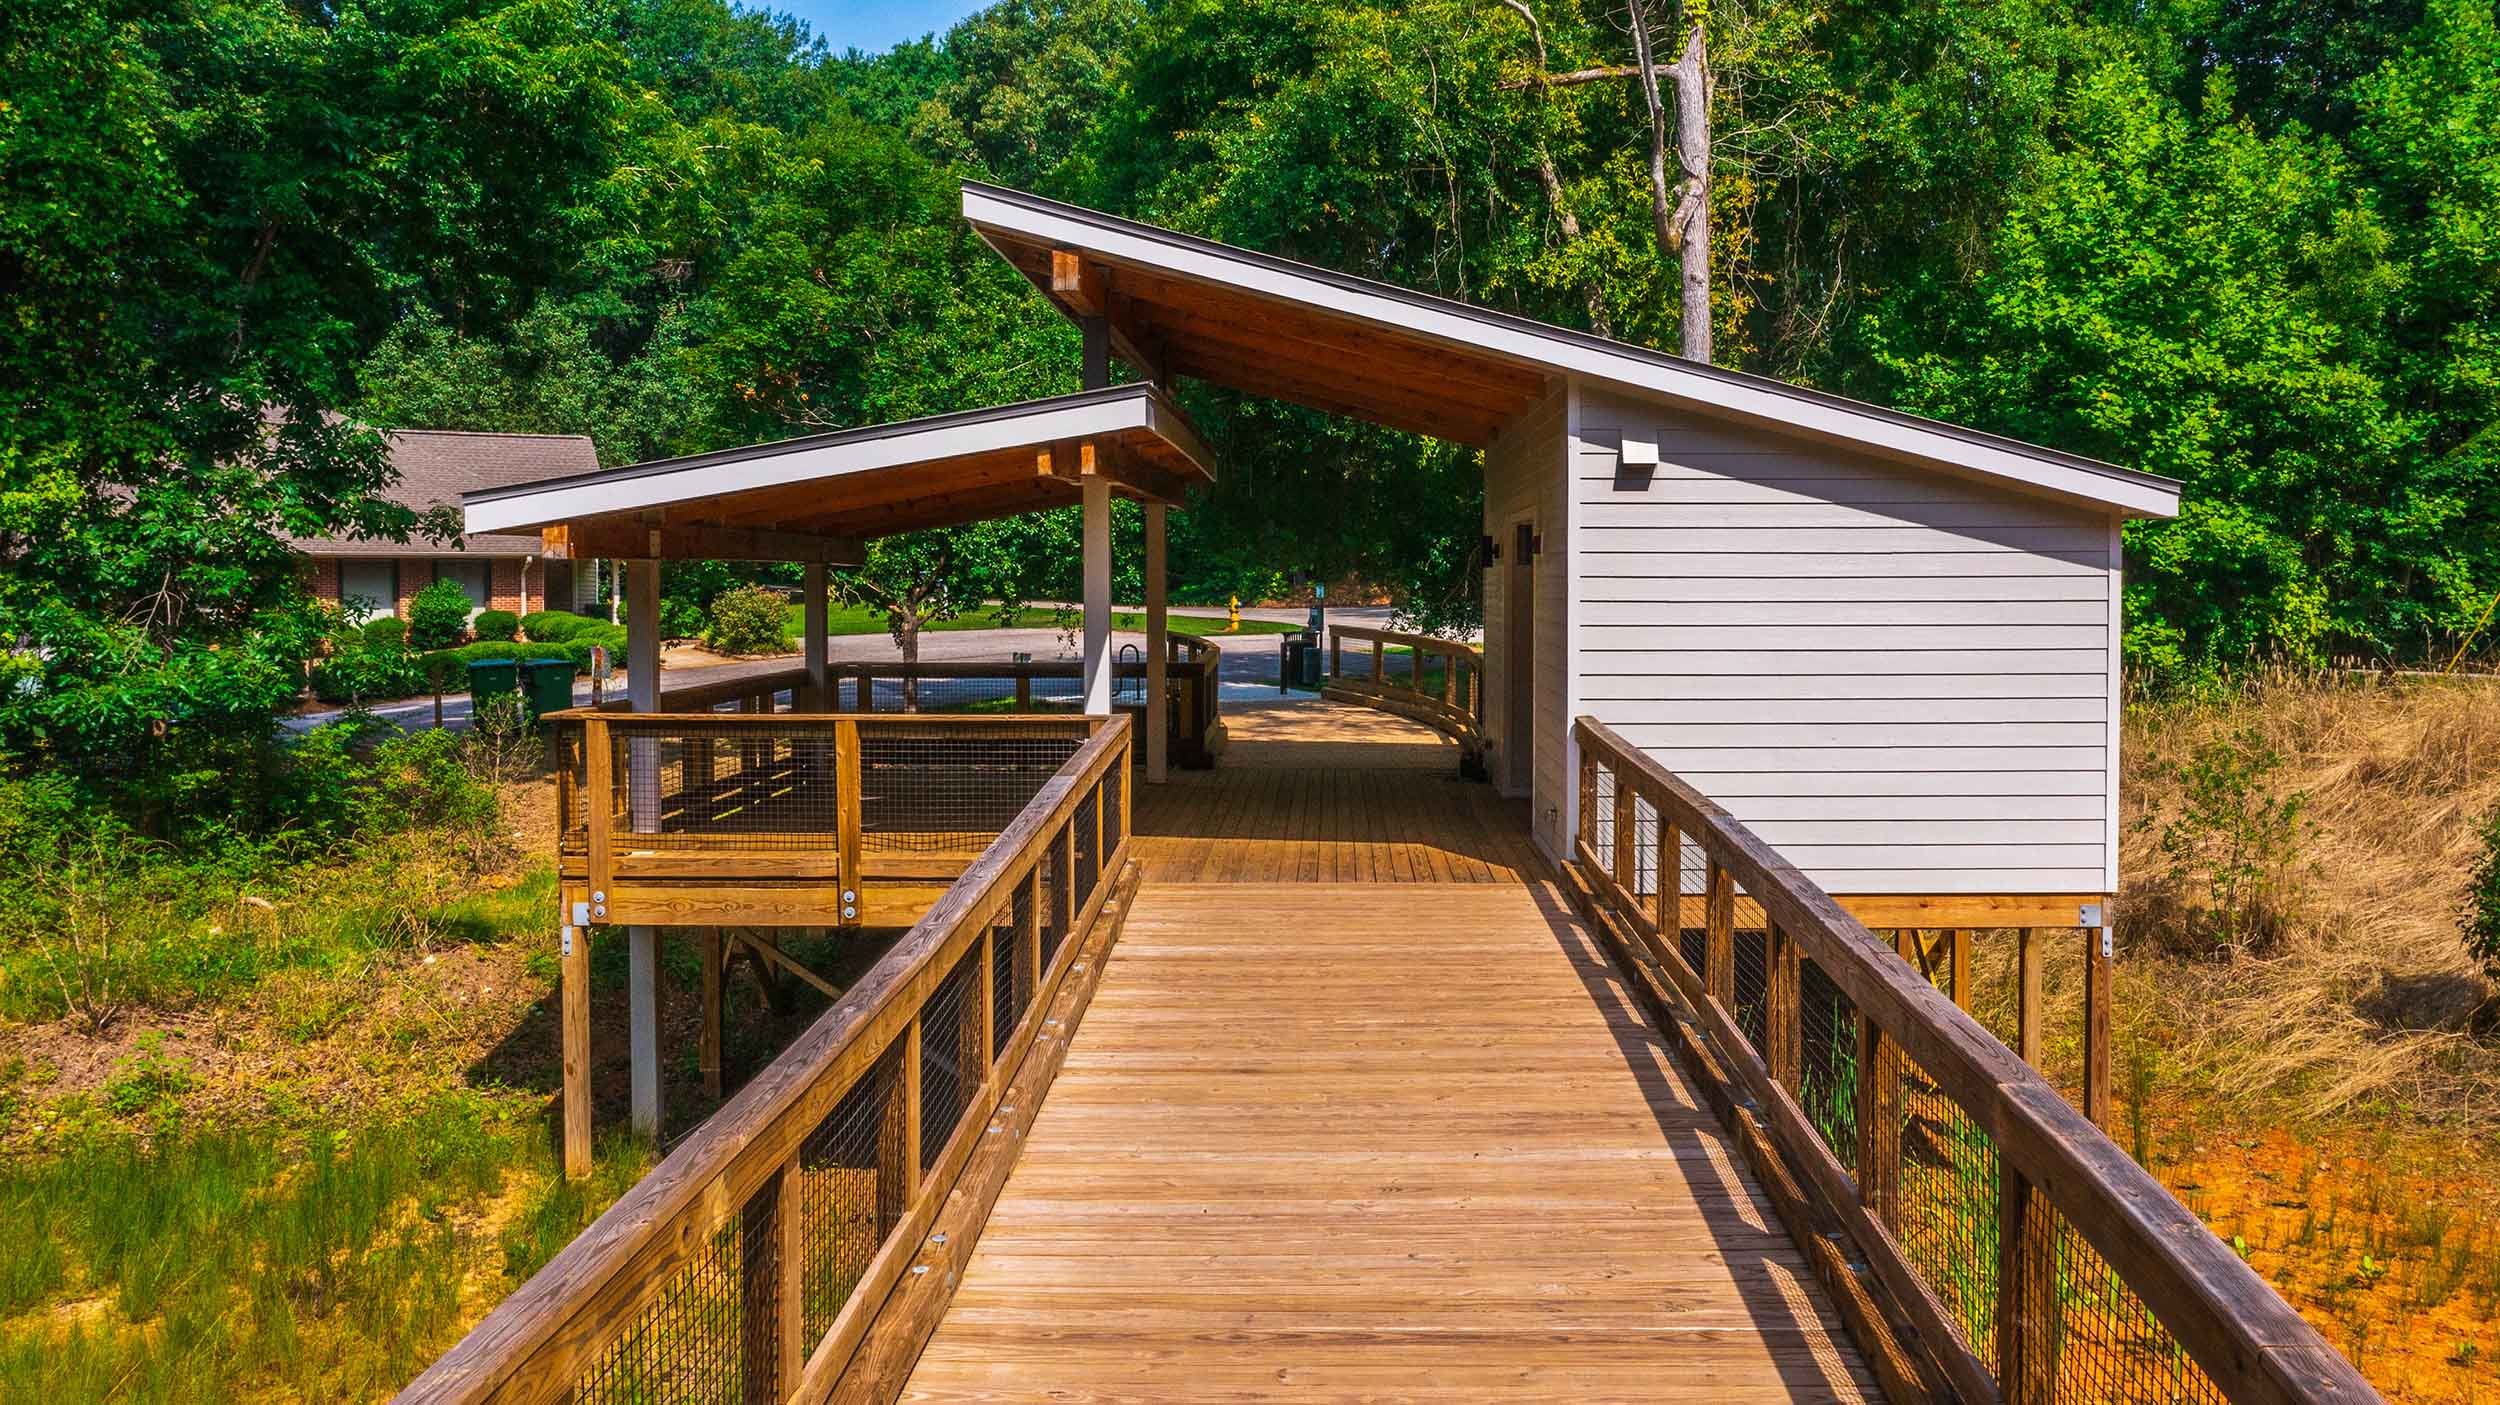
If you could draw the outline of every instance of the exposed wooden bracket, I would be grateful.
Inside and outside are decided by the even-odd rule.
[[[1111,273],[1103,264],[1075,250],[1052,249],[1049,290],[1054,300],[1074,319],[1103,318],[1111,351],[1148,380],[1168,385],[1168,358],[1142,328],[1130,300],[1114,292]]]
[[[760,529],[691,525],[652,525],[615,521],[576,522],[542,531],[542,542],[550,558],[685,559],[784,561],[854,567],[865,561],[862,545],[856,539]]]
[[[730,937],[756,957],[783,969],[832,999],[839,1000],[842,991],[779,949],[776,945],[756,938],[749,932],[727,929]]]

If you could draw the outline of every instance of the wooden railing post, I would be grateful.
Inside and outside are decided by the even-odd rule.
[[[1774,1081],[1794,1092],[1800,1087],[1801,1060],[1800,1023],[1801,979],[1800,953],[1791,934],[1777,922],[1766,918],[1765,997],[1765,1060]]]
[[[725,940],[722,928],[698,928],[697,941],[700,964],[702,1005],[698,1041],[698,1065],[707,1097],[716,1101],[723,1096],[722,1053],[722,1016],[724,952]]]
[[[1576,808],[1576,834],[1563,846],[1566,852],[1571,851],[1574,843],[1587,845],[1591,850],[1595,849],[1594,826],[1598,764],[1594,748],[1583,743],[1580,755],[1579,791]]]
[[[1681,927],[1681,860],[1679,831],[1661,805],[1657,814],[1658,839],[1655,862],[1657,874],[1654,919],[1660,940],[1672,946]]]
[[[1722,1007],[1732,1012],[1735,1008],[1734,977],[1734,882],[1731,876],[1712,855],[1708,861],[1706,916],[1706,982],[1709,993]]]
[[[2059,1309],[2056,1288],[2056,1233],[2052,1208],[2018,1169],[2003,1165],[2000,1174],[1998,1217],[1998,1293],[1994,1326],[1998,1379],[2003,1405],[2049,1405],[2055,1398]]]
[[[1018,711],[1029,711],[1032,705],[1031,676],[1028,672],[1019,671],[1015,678],[1015,705]]]
[[[587,848],[587,877],[595,917],[602,913],[612,878],[614,810],[613,744],[606,719],[593,715],[582,722],[586,777],[583,801]]]
[[[750,1195],[740,1213],[740,1303],[739,1370],[741,1405],[776,1405],[784,1384],[781,1318],[792,1305],[781,1302],[782,1277],[777,1253],[782,1241],[779,1216],[786,1203],[795,1214],[795,1195],[785,1195],[785,1187],[795,1187],[796,1178],[786,1165]]]
[[[1040,976],[1040,926],[1045,919],[1042,909],[1041,867],[1037,860],[1021,883],[1025,897],[1015,939],[1016,987],[1024,993],[1028,1005],[1038,999]]]
[[[1875,1021],[1863,1011],[1859,1012],[1856,1181],[1861,1200],[1872,1214],[1887,1224],[1894,1222],[1899,1164],[1900,1073],[1896,1055]]]
[[[847,719],[834,723],[837,848],[836,861],[841,891],[843,923],[847,926],[857,925],[864,905],[864,884],[862,870],[863,789],[860,723]]]
[[[987,1070],[992,1060],[992,1051],[997,1048],[998,1021],[1003,1013],[997,1009],[995,973],[997,922],[993,919],[984,929],[977,947],[978,1029],[978,1060],[973,1066]]]
[[[584,1178],[592,1170],[591,1109],[589,1086],[590,1052],[590,927],[565,925],[560,932],[560,1060],[563,1085],[562,1134],[564,1171],[568,1179]]]
[[[907,1205],[918,1199],[922,1177],[922,1095],[923,1025],[919,1015],[915,1014],[904,1034],[902,1068],[898,1077],[902,1103],[901,1153],[903,1157],[902,1180],[903,1203]]]
[[[778,1208],[776,1212],[778,1284],[778,1344],[779,1366],[774,1393],[785,1400],[792,1394],[804,1369],[810,1345],[806,1339],[804,1301],[806,1236],[802,1151],[794,1150],[777,1178]]]
[[[1343,637],[1336,630],[1330,630],[1330,673],[1333,678],[1342,674],[1342,653]]]

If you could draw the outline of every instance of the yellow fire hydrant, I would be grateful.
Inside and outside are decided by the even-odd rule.
[[[1241,625],[1240,608],[1240,602],[1237,594],[1233,594],[1229,601],[1229,621],[1226,632],[1231,633],[1238,633]]]

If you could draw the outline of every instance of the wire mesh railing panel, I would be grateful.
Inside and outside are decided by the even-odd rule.
[[[1055,834],[1045,846],[1042,860],[1038,866],[1037,896],[1041,904],[1039,922],[1039,969],[1048,972],[1066,932],[1061,913],[1073,910],[1074,904],[1063,897],[1068,880],[1063,860],[1064,848]]]
[[[558,784],[558,813],[559,847],[564,852],[579,852],[587,847],[588,807],[585,803],[587,784],[587,752],[584,745],[584,729],[576,723],[554,727],[550,742],[550,759]]]
[[[611,750],[611,807],[620,836],[663,841],[671,848],[725,847],[744,852],[831,849],[839,826],[840,804],[835,729],[819,721],[798,721],[789,725],[698,722],[674,719],[646,723],[612,720],[607,725]]]
[[[2053,1315],[2049,1318],[2046,1369],[2054,1374],[2049,1398],[2056,1405],[2218,1405],[2227,1397],[2141,1299],[2071,1224],[2059,1216],[2054,1222]]]
[[[1761,926],[1740,926],[1733,930],[1733,988],[1735,1007],[1732,1011],[1741,1032],[1757,1053],[1768,1053],[1768,933]]]
[[[1857,1152],[1860,1017],[1851,999],[1810,959],[1799,960],[1799,1086],[1793,1090],[1804,1113],[1828,1147],[1844,1166],[1854,1166]]]
[[[988,1057],[978,1020],[979,947],[970,947],[932,993],[921,1011],[920,1142],[922,1169],[935,1165],[985,1075]]]
[[[812,1343],[828,1331],[883,1243],[902,1218],[902,1128],[898,1095],[898,1050],[890,1048],[851,1087],[803,1141],[796,1164],[800,1178],[802,1318],[805,1339]]]
[[[1615,798],[1618,778],[1613,768],[1600,763],[1593,771],[1593,795],[1586,805],[1589,821],[1588,845],[1590,849],[1608,872],[1612,873],[1616,827]]]
[[[1027,886],[1020,883],[1015,886],[1013,901],[992,929],[989,977],[991,985],[993,1024],[989,1056],[993,1062],[1002,1054],[1020,1018],[1030,994],[1021,990],[1017,944],[1021,918],[1027,907]]]
[[[1074,864],[1072,877],[1075,906],[1081,908],[1091,897],[1098,878],[1100,841],[1097,819],[1099,811],[1099,791],[1088,790],[1080,800],[1074,811]]]
[[[1101,789],[1102,823],[1102,850],[1105,855],[1116,853],[1123,838],[1123,797],[1127,777],[1120,768],[1115,767],[1103,773]]]
[[[1965,1345],[1994,1371],[1997,1364],[1995,1325],[1999,1263],[2001,1168],[1998,1150],[1988,1132],[1951,1099],[1922,1066],[1887,1039],[1886,1068],[1898,1080],[1897,1123],[1889,1145],[1898,1158],[1891,1223],[1907,1260],[1933,1292]]]
[[[768,1184],[740,1215],[734,1216],[646,1302],[628,1326],[580,1372],[569,1398],[578,1405],[670,1405],[777,1398],[777,1380],[747,1380],[749,1367],[770,1378],[779,1360],[767,1343],[754,1343],[754,1317],[769,1317],[769,1311],[750,1313],[750,1296],[773,1291],[776,1277],[775,1193]]]
[[[1008,826],[1052,775],[1084,744],[1082,723],[1010,726],[890,724],[859,723],[861,758],[861,822],[863,851],[872,853],[977,852]]]

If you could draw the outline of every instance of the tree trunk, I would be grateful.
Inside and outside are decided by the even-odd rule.
[[[1679,255],[1681,280],[1680,351],[1687,358],[1708,363],[1712,355],[1710,292],[1710,80],[1704,19],[1692,12],[1682,53],[1675,63],[1661,70],[1651,44],[1644,0],[1627,0],[1642,90],[1651,118],[1650,177],[1654,214],[1661,250]],[[1671,192],[1667,170],[1668,122],[1657,79],[1662,70],[1675,89],[1674,144],[1679,179]]]
[[[904,669],[902,706],[905,712],[919,712],[919,681],[916,670],[919,659],[919,636],[922,624],[916,609],[907,609],[902,613],[899,634],[899,641]]]

